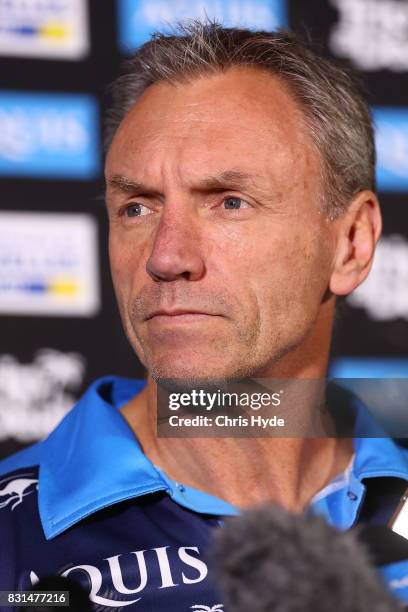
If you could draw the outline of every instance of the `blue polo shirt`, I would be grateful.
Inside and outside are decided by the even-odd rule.
[[[40,578],[50,575],[64,575],[81,583],[98,609],[116,608],[145,611],[224,610],[213,580],[206,554],[213,530],[221,524],[223,517],[239,514],[238,509],[223,500],[172,480],[143,454],[137,439],[119,409],[144,387],[146,382],[107,377],[96,381],[48,438],[0,462],[0,590],[27,590]],[[399,500],[378,491],[372,510],[365,508],[370,482],[408,482],[408,452],[390,439],[358,437],[359,431],[366,431],[367,412],[358,400],[352,400],[356,418],[353,460],[346,472],[336,478],[313,498],[310,507],[339,529],[348,529],[361,520],[385,522]],[[408,602],[408,561],[379,568],[395,594]]]

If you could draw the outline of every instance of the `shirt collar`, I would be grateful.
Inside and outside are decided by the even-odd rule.
[[[145,386],[145,381],[106,377],[96,381],[71,411],[43,443],[40,462],[39,481],[39,511],[46,539],[51,539],[84,518],[103,508],[124,500],[159,491],[167,492],[178,504],[203,513],[220,515],[237,514],[237,510],[227,502],[210,495],[175,482],[169,478],[144,455],[136,437],[119,409]]]
[[[167,493],[177,503],[196,512],[221,516],[238,514],[239,510],[226,501],[172,480],[145,456],[133,432],[119,409],[140,391],[146,385],[144,380],[131,380],[113,377],[106,377],[96,381],[59,425],[42,444],[39,478],[39,511],[46,539],[51,539],[84,518],[99,510],[124,500],[159,491]],[[381,476],[394,476],[408,480],[408,461],[403,451],[389,438],[378,438],[356,437],[354,441],[355,457],[341,487],[328,488],[327,493],[313,497],[311,508],[326,516],[327,520],[340,528],[349,528],[355,520],[364,497],[365,487],[362,481],[366,478]],[[357,414],[355,431],[357,435],[367,431],[367,412],[361,403],[354,399],[353,409]]]
[[[356,522],[365,497],[366,487],[364,483],[367,479],[379,477],[395,477],[408,481],[408,451],[395,443],[384,431],[373,418],[368,410],[357,397],[348,393],[343,397],[348,397],[347,409],[355,417],[353,442],[354,454],[352,461],[347,470],[314,496],[311,503],[311,508],[317,513],[324,515],[329,523],[340,529],[350,529]]]

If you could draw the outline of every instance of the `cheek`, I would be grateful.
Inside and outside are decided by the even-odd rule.
[[[129,293],[135,270],[135,264],[137,260],[135,256],[135,251],[120,238],[113,233],[110,233],[109,240],[109,256],[112,279],[116,295],[120,303]]]
[[[288,321],[294,322],[314,318],[327,285],[329,276],[328,263],[329,259],[316,234],[311,233],[306,237],[304,231],[292,227],[290,233],[279,231],[253,233],[252,236],[257,236],[256,240],[241,236],[241,240],[235,242],[235,256],[229,259],[230,268],[235,270],[236,285],[242,297],[242,303],[258,311],[262,326],[267,326],[273,319],[274,325],[285,326]]]

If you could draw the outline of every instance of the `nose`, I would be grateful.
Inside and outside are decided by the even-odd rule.
[[[192,212],[182,211],[176,211],[172,210],[163,212],[155,234],[151,252],[146,265],[147,272],[154,281],[171,281],[182,278],[193,281],[198,280],[204,275],[205,266],[201,250],[201,243],[197,226],[198,221]]]

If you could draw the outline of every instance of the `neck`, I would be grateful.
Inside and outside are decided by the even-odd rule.
[[[255,504],[275,502],[295,512],[303,510],[317,492],[348,466],[353,453],[352,440],[319,437],[315,438],[296,437],[289,438],[160,438],[156,436],[157,387],[150,377],[146,388],[122,409],[123,414],[136,434],[146,456],[157,466],[164,470],[169,477],[188,486],[194,487],[221,498],[241,509]],[[305,398],[301,411],[313,411],[315,397],[311,394]]]

